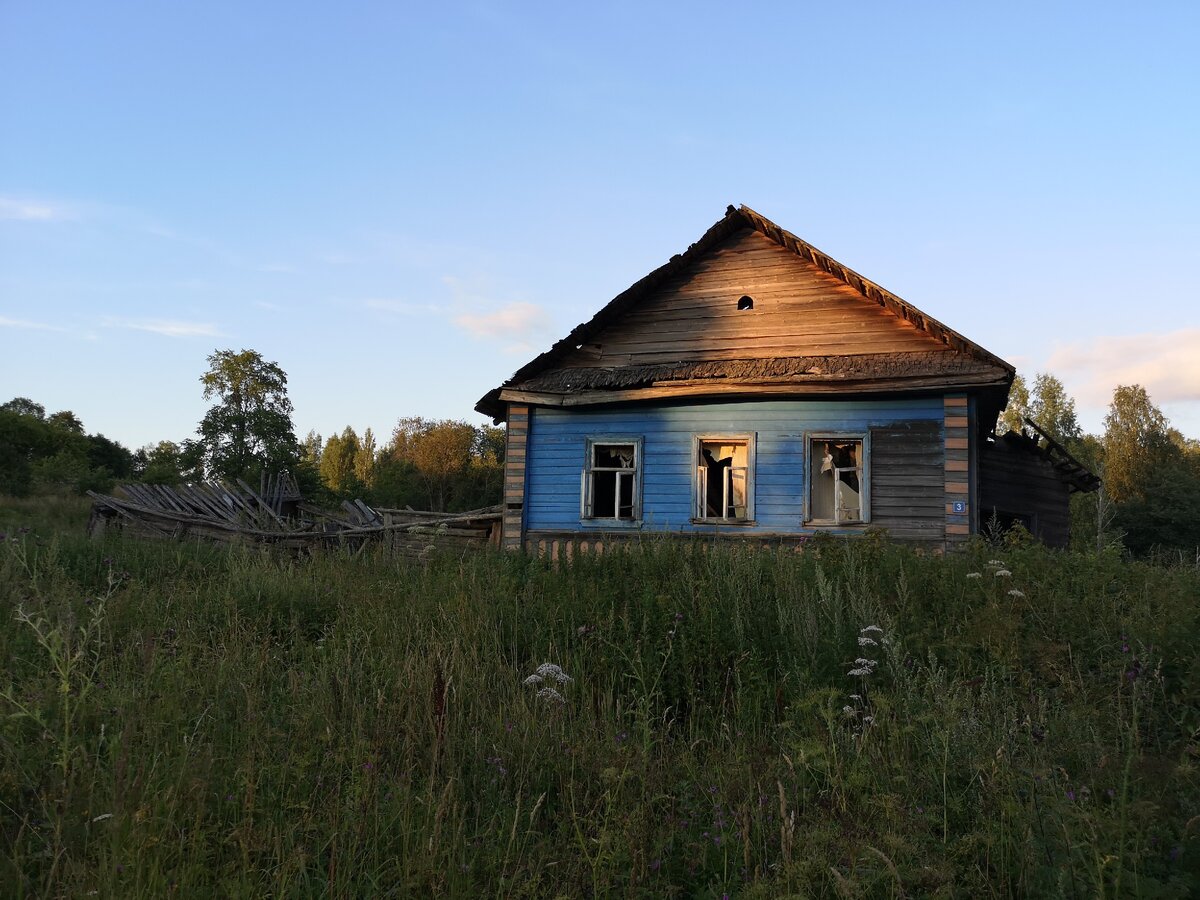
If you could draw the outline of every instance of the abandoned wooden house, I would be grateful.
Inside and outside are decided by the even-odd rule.
[[[822,531],[851,535],[876,526],[901,539],[946,549],[993,522],[1021,522],[1050,545],[1066,544],[1068,492],[1094,488],[1096,479],[1054,443],[1015,434],[997,440],[992,433],[1014,378],[1013,366],[744,206],[733,208],[688,249],[617,296],[594,316],[480,400],[475,409],[508,425],[502,543],[531,550],[594,544],[641,532],[710,533],[767,539],[796,539]]]

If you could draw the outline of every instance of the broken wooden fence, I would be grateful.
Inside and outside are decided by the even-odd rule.
[[[273,546],[289,550],[307,550],[335,546],[357,548],[373,542],[390,546],[403,555],[423,558],[436,551],[498,546],[501,511],[499,506],[458,513],[436,513],[404,509],[374,509],[360,500],[344,502],[339,510],[326,510],[300,501],[293,487],[276,481],[263,484],[258,492],[239,479],[235,484],[213,481],[177,486],[128,484],[118,487],[119,496],[88,492],[94,504],[87,531],[96,537],[112,526],[153,538],[181,540],[189,537],[229,544]]]

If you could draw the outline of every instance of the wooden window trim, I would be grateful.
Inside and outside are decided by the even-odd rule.
[[[756,432],[742,432],[740,433],[698,433],[693,435],[692,470],[692,504],[693,514],[689,522],[699,525],[756,526],[755,507],[756,479]],[[742,518],[721,518],[704,516],[696,514],[702,509],[698,481],[696,474],[700,466],[702,447],[705,443],[745,444],[747,452],[746,475],[746,516]]]
[[[871,499],[870,492],[871,480],[870,465],[871,459],[869,431],[857,432],[820,432],[804,432],[804,524],[809,526],[854,529],[861,529],[869,526],[871,519]],[[812,492],[813,485],[812,446],[814,441],[852,441],[861,441],[862,453],[860,484],[860,500],[862,512],[862,521],[840,523],[833,519],[818,519],[813,517],[813,507]]]
[[[587,436],[585,440],[585,452],[580,484],[580,524],[600,524],[606,527],[621,528],[641,527],[642,523],[643,463],[643,437],[639,435],[623,435],[602,434]],[[588,500],[593,469],[594,449],[597,445],[621,445],[633,445],[635,454],[633,472],[633,517],[630,519],[588,515]]]

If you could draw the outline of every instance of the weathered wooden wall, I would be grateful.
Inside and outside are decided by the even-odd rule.
[[[805,437],[811,433],[868,434],[870,443],[872,523],[885,527],[904,539],[941,542],[943,536],[945,487],[941,396],[896,400],[787,400],[700,404],[651,404],[589,410],[534,408],[528,442],[524,500],[525,526],[530,536],[535,532],[613,531],[614,526],[580,519],[579,492],[587,437],[602,435],[641,436],[643,440],[642,519],[627,530],[708,533],[804,534],[824,529],[804,525],[806,488]],[[751,525],[693,523],[694,438],[698,435],[738,435],[752,433],[756,436],[755,523]],[[849,534],[862,532],[862,525],[840,529]]]
[[[947,345],[868,299],[851,287],[759,233],[746,229],[700,260],[686,277],[677,277],[560,365],[567,366],[607,366],[702,360],[765,358],[776,356],[893,353],[950,350]],[[738,310],[738,299],[745,294],[753,298],[753,309]]]
[[[898,421],[897,423],[871,429],[871,496],[872,524],[886,529],[896,539],[925,542],[941,542],[944,536],[943,461],[942,427],[938,421]]]
[[[1051,547],[1066,547],[1069,542],[1069,487],[1056,475],[1053,464],[1048,460],[1022,447],[1017,440],[1009,441],[1002,438],[992,442],[982,442],[978,449],[980,527],[986,529],[995,512],[1001,520],[1007,515],[1030,516],[1033,534]]]

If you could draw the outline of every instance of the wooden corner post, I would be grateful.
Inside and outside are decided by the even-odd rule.
[[[504,549],[518,550],[523,546],[526,453],[531,411],[529,406],[509,403],[508,407],[505,456],[503,510],[501,544]]]
[[[969,537],[972,511],[970,507],[970,420],[968,398],[966,394],[945,394],[944,399],[944,426],[945,440],[944,463],[945,485],[945,544],[947,551],[963,546]]]

